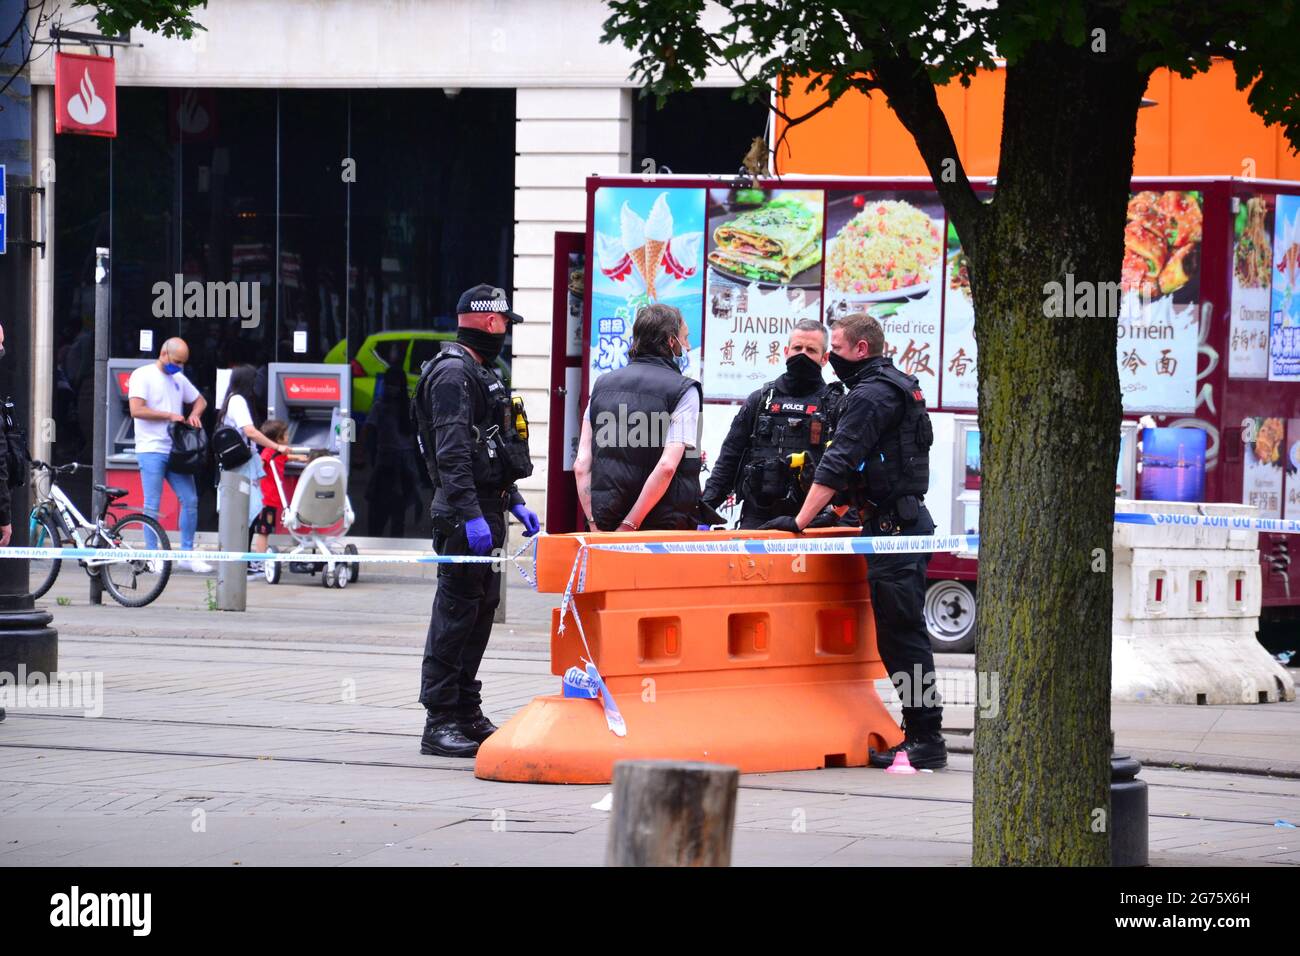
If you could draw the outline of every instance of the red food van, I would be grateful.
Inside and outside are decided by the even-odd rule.
[[[960,243],[929,178],[784,177],[750,184],[725,177],[667,176],[589,177],[585,233],[557,233],[551,423],[547,518],[553,533],[580,527],[572,471],[580,415],[594,378],[626,363],[634,311],[651,300],[678,306],[692,329],[689,374],[701,380],[705,398],[702,447],[707,470],[743,397],[784,370],[780,348],[794,323],[807,316],[826,322],[852,311],[867,310],[881,321],[894,363],[921,380],[935,426],[928,504],[940,534],[977,531],[980,473],[975,345],[967,266]],[[1119,308],[1117,355],[1125,411],[1116,497],[1252,504],[1266,517],[1300,518],[1300,183],[1214,177],[1134,178],[1125,237],[1126,252],[1121,282],[1103,290],[1075,280],[1069,262],[1061,262],[1060,281],[1044,289],[1045,317],[1082,321]],[[975,556],[937,553],[930,564],[926,616],[935,647],[956,652],[973,648]],[[1300,618],[1300,576],[1286,535],[1260,534],[1264,618]],[[993,193],[991,180],[975,180],[977,191]]]

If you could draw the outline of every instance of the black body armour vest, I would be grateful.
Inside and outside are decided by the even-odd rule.
[[[689,388],[701,389],[699,383],[682,375],[669,360],[657,357],[636,357],[626,367],[600,376],[592,389],[589,411],[592,433],[592,515],[599,530],[614,531],[634,505],[662,453],[672,413]],[[694,529],[701,492],[699,450],[688,448],[662,498],[642,521],[641,527],[647,530]]]
[[[799,396],[784,394],[779,388],[779,379],[762,385],[761,396],[745,457],[737,471],[735,492],[748,506],[795,515],[801,506],[825,447],[830,438],[830,426],[844,393],[843,385],[836,383],[827,384],[815,391]],[[792,467],[790,456],[804,454],[803,467]]]
[[[929,450],[933,443],[933,430],[918,379],[887,363],[875,367],[854,383],[855,388],[869,382],[882,381],[896,389],[904,399],[904,411],[898,426],[879,436],[875,446],[867,451],[855,488],[860,502],[870,506],[878,513],[888,513],[895,510],[910,512],[904,518],[911,521],[912,504],[900,505],[903,499],[920,498],[928,491],[929,475]]]
[[[510,395],[497,372],[479,363],[459,344],[451,343],[423,366],[411,407],[412,417],[416,425],[418,446],[434,489],[441,485],[437,464],[431,398],[428,393],[431,374],[439,362],[461,361],[483,394],[483,408],[477,419],[471,423],[471,465],[475,489],[482,493],[492,494],[507,490],[517,480],[531,475],[533,468],[528,447],[527,417],[521,399]]]

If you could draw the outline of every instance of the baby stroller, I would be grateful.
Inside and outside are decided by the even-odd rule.
[[[333,555],[358,553],[355,544],[340,545],[339,541],[350,529],[355,517],[346,493],[347,475],[339,458],[328,455],[309,461],[300,476],[290,505],[284,510],[282,521],[296,544],[288,555],[321,556],[324,560],[266,561],[264,567],[265,580],[272,585],[278,583],[284,566],[294,573],[322,574],[322,582],[326,587],[342,588],[359,578],[359,564],[355,562],[335,562]],[[271,468],[282,502],[286,498],[278,473]]]

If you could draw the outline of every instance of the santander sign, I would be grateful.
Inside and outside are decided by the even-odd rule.
[[[112,137],[116,137],[115,61],[110,57],[58,53],[56,57],[55,69],[56,133],[76,133]]]

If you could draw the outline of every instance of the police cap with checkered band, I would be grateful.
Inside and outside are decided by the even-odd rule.
[[[497,312],[504,315],[511,324],[522,322],[523,317],[512,311],[506,294],[503,289],[485,284],[479,284],[465,291],[459,298],[456,309],[457,314]]]

